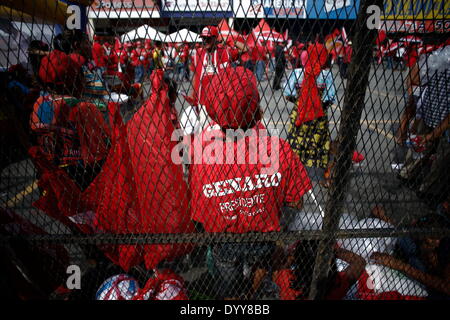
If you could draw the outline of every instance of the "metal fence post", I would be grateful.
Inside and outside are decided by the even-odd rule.
[[[345,199],[345,192],[349,182],[349,173],[352,163],[351,157],[356,145],[356,139],[360,126],[360,119],[364,106],[365,94],[369,81],[370,64],[372,59],[373,45],[377,35],[377,29],[369,30],[367,26],[368,15],[367,8],[371,5],[376,5],[383,9],[383,0],[361,0],[360,7],[354,29],[352,42],[353,52],[348,74],[348,78],[345,90],[345,95],[339,130],[337,138],[338,144],[336,164],[332,174],[333,182],[329,190],[329,197],[326,206],[323,224],[324,239],[320,241],[316,258],[314,271],[309,295],[309,299],[323,299],[328,286],[322,285],[328,274],[333,257],[333,249],[335,241],[335,233],[338,227],[342,204]]]

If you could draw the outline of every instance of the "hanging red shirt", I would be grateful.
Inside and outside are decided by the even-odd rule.
[[[95,63],[97,67],[106,67],[106,63],[107,59],[104,47],[99,43],[98,42],[94,42],[92,48],[92,56]]]
[[[296,202],[301,200],[303,195],[311,188],[311,182],[298,156],[293,152],[288,143],[279,138],[261,134],[267,129],[259,122],[252,130],[255,138],[246,137],[238,141],[224,141],[224,134],[218,125],[213,123],[197,136],[191,149],[193,160],[191,180],[192,199],[191,212],[192,219],[203,224],[207,232],[224,232],[243,233],[255,231],[267,232],[274,231],[280,231],[280,216],[282,203]],[[253,152],[253,148],[260,150],[268,150],[266,159],[256,159],[257,155]],[[206,161],[218,158],[222,156],[222,163],[216,164],[207,164]],[[220,150],[210,158],[202,160],[202,155],[210,154],[211,150]],[[229,151],[234,157],[229,162]],[[212,139],[211,134],[217,138]],[[245,143],[244,147],[241,142]]]

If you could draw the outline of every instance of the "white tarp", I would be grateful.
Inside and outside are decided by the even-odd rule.
[[[121,42],[132,41],[134,41],[140,39],[149,39],[155,41],[163,41],[166,37],[166,35],[147,25],[144,25],[140,27],[127,33],[122,35],[121,38]]]
[[[172,33],[166,36],[165,42],[174,43],[179,43],[186,42],[190,43],[197,42],[202,42],[202,40],[198,34],[187,29],[182,29],[182,30]]]
[[[34,24],[15,21],[9,21],[2,19],[0,22],[0,66],[3,68],[8,68],[13,65],[20,63],[27,67],[28,57],[28,46],[32,40],[38,40],[47,43],[51,47],[52,42],[54,35],[54,26],[35,23]]]

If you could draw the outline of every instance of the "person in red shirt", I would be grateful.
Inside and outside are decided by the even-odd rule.
[[[212,77],[207,89],[208,95],[205,104],[207,112],[213,121],[199,134],[195,136],[191,154],[193,162],[189,179],[192,193],[191,218],[198,223],[199,228],[209,232],[227,232],[238,233],[261,232],[280,232],[280,213],[283,205],[301,208],[303,195],[311,189],[311,182],[299,158],[291,149],[287,142],[277,137],[268,137],[265,126],[261,123],[260,98],[254,74],[241,66],[234,68],[227,68]],[[219,296],[225,298],[235,297],[244,294],[251,298],[257,285],[249,291],[238,292],[236,287],[245,280],[242,276],[245,265],[254,270],[253,280],[259,282],[256,275],[270,266],[259,265],[255,262],[270,261],[274,250],[274,243],[266,242],[250,246],[240,243],[227,243],[215,246],[211,249],[215,267],[219,270],[218,280],[221,290]],[[252,155],[255,148],[266,148],[268,158],[254,159]],[[207,150],[215,150],[214,156],[209,157]],[[247,133],[251,134],[255,139],[248,139]]]
[[[352,42],[350,42],[342,49],[342,62],[340,65],[340,74],[343,79],[347,79],[347,74],[348,66],[350,63],[352,55]]]
[[[135,69],[135,83],[142,83],[142,82],[144,75],[144,62],[145,58],[143,48],[141,41],[137,41],[135,49],[132,52],[130,57],[133,65]]]
[[[220,45],[219,33],[217,27],[213,26],[206,26],[202,31],[201,36],[203,40],[203,43],[201,47],[196,48],[196,53],[192,62],[194,72],[193,81],[193,88],[190,100],[195,101],[202,105],[204,104],[205,93],[203,89],[209,82],[213,75],[222,71],[232,63],[237,57],[235,54],[236,50],[230,50],[229,46],[237,47],[241,52],[245,52],[248,49],[240,43],[231,39],[227,42],[227,46]]]
[[[255,74],[257,78],[258,81],[262,81],[264,74],[267,57],[265,49],[263,46],[264,45],[256,44],[252,51],[253,57],[253,59],[255,63]]]
[[[122,46],[118,51],[119,60],[120,66],[122,72],[125,73],[127,69],[127,65],[129,62],[130,55],[131,51],[131,47],[129,43],[126,43],[122,45]]]
[[[182,46],[181,52],[180,55],[180,61],[183,65],[183,71],[182,69],[183,75],[182,79],[184,79],[187,81],[191,80],[190,79],[190,71],[189,67],[190,61],[190,48],[188,43],[184,43]]]
[[[145,41],[144,47],[142,51],[144,59],[143,62],[144,70],[144,74],[146,78],[150,76],[153,70],[153,60],[152,58],[153,48],[151,40],[147,39]]]
[[[242,53],[240,59],[240,65],[244,67],[253,72],[254,72],[255,67],[255,63],[254,59],[257,54],[256,44],[255,46],[252,50],[248,50],[248,51]],[[255,54],[252,53],[255,52]]]
[[[96,69],[97,73],[102,80],[103,74],[106,70],[107,59],[106,50],[104,46],[100,37],[98,36],[94,36],[94,40],[92,48],[92,56]]]
[[[231,60],[226,48],[217,46],[219,45],[218,39],[219,33],[217,27],[213,26],[207,26],[202,31],[201,35],[203,42],[203,46],[197,49],[196,52],[193,63],[194,67],[193,88],[191,95],[192,100],[202,105],[204,104],[205,93],[204,90],[205,86],[209,83],[213,75],[220,72],[230,64]]]
[[[109,46],[109,54],[107,57],[106,75],[113,75],[117,74],[118,70],[119,60],[119,53],[121,49],[116,50],[115,51],[113,47]]]

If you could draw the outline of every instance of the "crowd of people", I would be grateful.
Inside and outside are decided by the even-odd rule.
[[[28,140],[27,150],[36,168],[40,195],[34,206],[66,226],[76,234],[224,233],[282,232],[281,214],[283,206],[302,210],[305,195],[313,188],[305,167],[319,167],[328,170],[332,167],[332,147],[327,111],[336,99],[331,63],[339,60],[342,78],[347,78],[347,65],[351,58],[351,43],[340,53],[331,53],[318,39],[305,45],[297,43],[287,51],[286,42],[279,42],[270,53],[264,42],[250,48],[244,41],[232,37],[222,38],[216,26],[207,26],[201,31],[202,45],[172,45],[149,41],[109,43],[96,36],[92,46],[85,33],[67,30],[56,38],[51,46],[36,41],[29,49],[31,74],[17,66],[9,70],[5,84],[21,94],[6,98],[20,106],[20,123],[16,130]],[[334,250],[336,264],[325,279],[320,279],[320,288],[327,288],[324,299],[409,299],[448,298],[450,293],[448,239],[428,238],[421,240],[398,238],[395,251],[378,246],[363,248],[371,251],[361,255],[360,248],[337,241]],[[415,222],[413,226],[428,228],[448,226],[449,198],[448,180],[450,111],[448,102],[450,67],[447,60],[436,60],[434,73],[422,73],[424,55],[411,64],[408,83],[409,100],[397,138],[399,143],[405,143],[410,132],[419,135],[417,146],[426,146],[424,156],[415,158],[412,150],[400,175],[406,180],[423,176],[419,188],[421,193],[438,201],[437,213]],[[299,241],[286,248],[272,241],[259,241],[254,243],[229,242],[209,244],[205,257],[216,299],[253,299],[261,297],[265,281],[272,281],[277,287],[276,294],[279,299],[308,299],[318,241]],[[189,299],[190,295],[182,276],[160,266],[167,261],[179,261],[197,249],[190,243],[174,244],[121,245],[90,247],[100,261],[109,261],[119,268],[115,275],[104,282],[106,272],[102,263],[97,263],[91,275],[99,286],[85,295],[96,299],[151,300]],[[181,139],[185,144],[184,155],[197,152],[190,142],[200,138],[202,152],[209,149],[216,158],[228,158],[228,150],[234,150],[232,161],[225,163],[190,163],[184,166],[173,163],[172,157],[177,141],[172,140],[173,131],[186,127],[174,106],[178,96],[178,78],[192,81],[192,90],[185,97],[196,116],[206,112],[207,120]],[[265,135],[258,85],[272,68],[274,74],[273,91],[280,90],[288,61],[293,65],[293,82],[289,76],[282,93],[294,104],[291,113],[287,140]],[[128,123],[122,120],[120,101],[110,101],[113,90],[130,98],[140,105]],[[265,147],[268,156],[277,152],[277,167],[260,160],[250,163],[252,143]],[[400,287],[387,278],[379,279],[390,270],[401,271],[409,282]],[[153,271],[140,288],[139,281],[128,274],[141,267]],[[395,225],[380,206],[371,212],[373,219]],[[256,141],[245,135],[229,136],[229,130],[251,132]],[[143,97],[143,84],[148,81],[152,90],[148,97]],[[435,51],[449,57],[448,45]],[[427,87],[419,96],[413,86]],[[108,83],[110,77],[120,79],[120,84]],[[418,167],[423,173],[411,174]],[[412,119],[422,123],[409,125]]]

